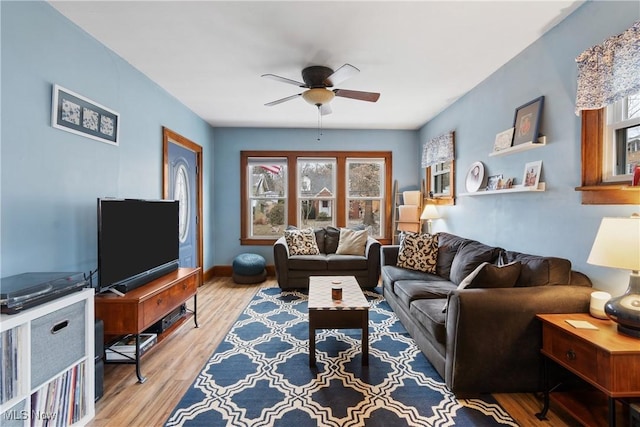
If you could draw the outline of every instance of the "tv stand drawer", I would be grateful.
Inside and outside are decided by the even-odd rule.
[[[146,327],[151,325],[161,319],[167,314],[179,306],[196,293],[197,285],[196,276],[191,276],[172,287],[168,288],[149,299],[143,302],[141,308],[143,323]]]

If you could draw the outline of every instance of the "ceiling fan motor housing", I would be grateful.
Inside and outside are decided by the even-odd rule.
[[[324,88],[334,86],[326,79],[333,74],[333,70],[330,68],[322,66],[309,66],[302,70],[302,75],[304,83],[310,88]]]

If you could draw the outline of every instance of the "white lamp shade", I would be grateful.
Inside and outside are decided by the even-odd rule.
[[[603,266],[637,271],[640,270],[640,216],[634,216],[627,218],[613,218],[607,217],[603,218],[598,231],[589,256],[587,262],[591,264]]]
[[[435,207],[436,206],[432,204],[429,204],[425,205],[424,209],[420,217],[421,220],[425,220],[436,219],[440,218],[440,216]]]

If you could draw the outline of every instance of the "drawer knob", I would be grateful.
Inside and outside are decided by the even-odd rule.
[[[576,359],[576,354],[574,350],[570,349],[569,349],[566,354],[566,359],[572,361]]]
[[[163,301],[163,300],[162,298],[158,298],[157,301],[157,305],[161,305]]]

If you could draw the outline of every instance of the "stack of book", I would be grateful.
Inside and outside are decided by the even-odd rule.
[[[134,360],[135,358],[136,344],[136,338],[134,334],[129,334],[107,348],[105,352],[107,361],[121,361]],[[157,334],[149,333],[140,334],[140,357],[153,346],[157,341]]]

